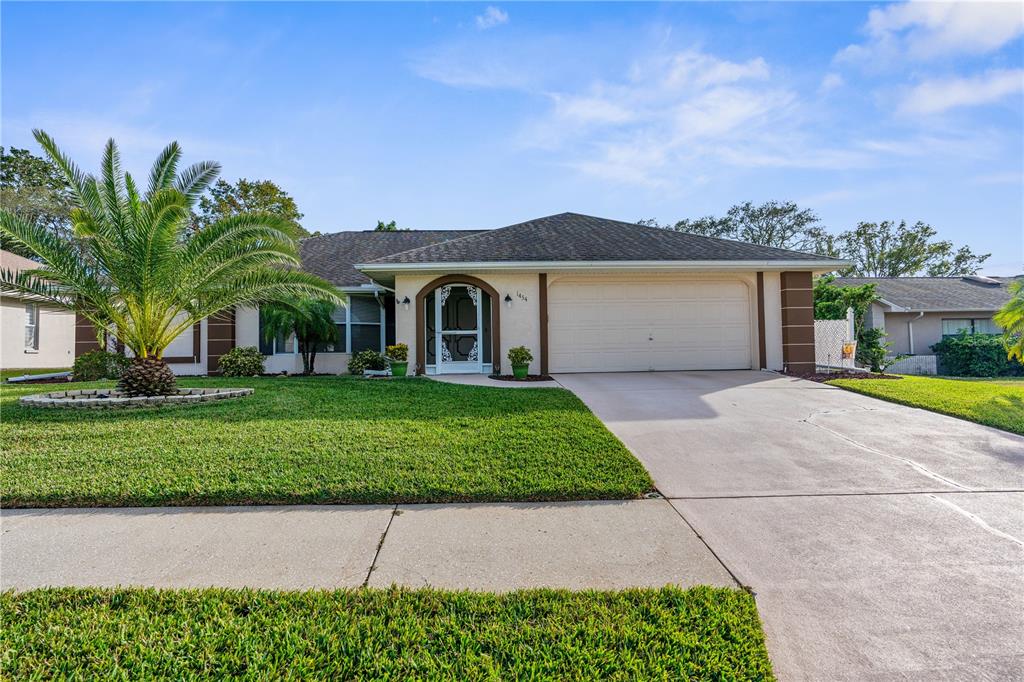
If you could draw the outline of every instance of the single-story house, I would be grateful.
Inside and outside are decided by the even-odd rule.
[[[870,283],[875,284],[878,300],[870,305],[865,317],[865,324],[885,331],[890,352],[895,355],[924,356],[919,359],[902,361],[891,370],[912,373],[936,373],[936,368],[932,346],[945,337],[964,331],[971,333],[1002,333],[992,316],[1010,299],[1008,288],[1014,277],[963,276],[959,277],[845,277],[834,280],[837,286],[857,286]]]
[[[337,285],[349,298],[349,307],[339,310],[337,320],[345,341],[316,359],[319,372],[343,371],[351,352],[404,341],[410,348],[410,366],[421,374],[510,372],[506,351],[521,344],[533,351],[532,373],[767,368],[814,371],[812,275],[843,267],[845,262],[821,256],[702,236],[565,212],[493,230],[478,231],[344,232],[305,239],[302,244],[303,267]],[[288,338],[267,342],[261,337],[258,310],[237,311],[236,340],[239,345],[259,345],[268,356],[267,370],[300,371],[301,365]]]
[[[74,361],[75,315],[64,309],[36,302],[16,293],[6,292],[0,295],[0,369],[70,368]],[[0,270],[16,272],[41,267],[37,262],[5,250],[0,250]]]
[[[331,282],[346,296],[349,304],[334,311],[341,341],[317,353],[316,370],[325,373],[344,373],[352,353],[402,342],[409,345],[410,368],[425,374],[512,372],[505,355],[511,346],[528,346],[534,357],[530,373],[764,368],[808,373],[815,369],[812,275],[842,268],[848,263],[823,256],[695,235],[573,213],[564,213],[491,230],[460,231],[338,232],[301,241],[302,268]],[[181,337],[182,357],[166,353],[176,373],[216,373],[218,357],[232,346],[257,346],[265,353],[267,372],[300,372],[303,365],[293,338],[265,339],[258,310],[242,308],[197,326],[189,338]]]

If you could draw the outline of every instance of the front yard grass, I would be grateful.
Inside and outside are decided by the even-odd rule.
[[[826,382],[856,392],[906,405],[930,410],[1024,435],[1024,381],[1010,378],[997,378],[989,380],[974,380],[912,376],[905,376],[900,380],[835,380]]]
[[[54,589],[0,594],[0,664],[6,676],[17,679],[195,679],[201,678],[405,680],[409,679],[495,680],[499,679],[772,680],[773,675],[753,597],[744,591],[702,586],[685,590],[668,587],[611,592],[536,590],[499,594],[406,589],[292,592],[234,590]]]
[[[342,377],[244,379],[182,379],[181,386],[244,386],[256,388],[254,396],[208,404],[129,410],[79,410],[24,408],[16,400],[22,395],[71,388],[111,386],[111,382],[0,387],[0,502],[4,507],[119,506],[317,503],[395,503],[475,501],[527,501],[634,498],[653,488],[645,469],[576,396],[561,388],[514,389],[452,385],[421,378],[385,381]]]

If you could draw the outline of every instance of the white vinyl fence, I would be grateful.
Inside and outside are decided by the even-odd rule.
[[[854,367],[856,345],[854,319],[854,310],[848,307],[846,320],[814,320],[816,366],[823,368],[839,368],[846,369]]]
[[[928,375],[937,375],[937,356],[931,355],[916,355],[903,357],[887,367],[885,372],[893,374]]]

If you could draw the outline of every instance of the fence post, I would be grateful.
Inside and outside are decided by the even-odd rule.
[[[855,328],[855,315],[853,307],[848,307],[846,312],[847,328],[847,340],[851,342],[856,341]]]

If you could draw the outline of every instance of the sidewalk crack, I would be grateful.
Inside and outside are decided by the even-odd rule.
[[[362,584],[363,589],[367,587],[373,571],[375,570],[377,561],[380,554],[390,527],[394,519],[399,513],[397,504],[392,508],[392,513],[378,543],[371,565]]]

